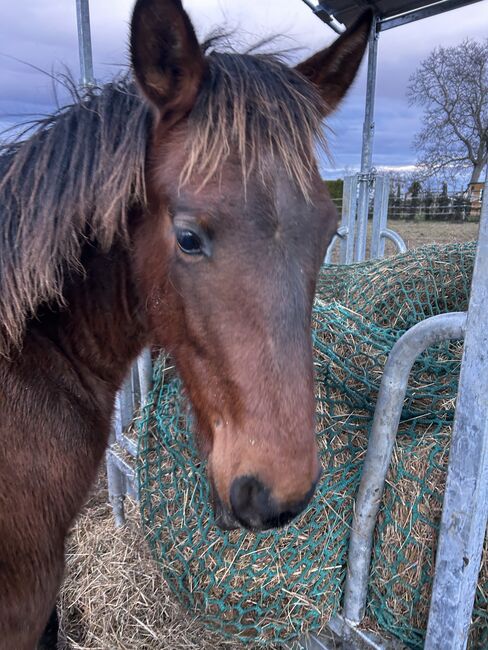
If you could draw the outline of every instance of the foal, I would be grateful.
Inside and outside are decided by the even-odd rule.
[[[180,0],[137,0],[131,23],[132,68],[145,101],[114,83],[58,115],[25,142],[7,148],[0,157],[0,650],[33,650],[47,624],[62,578],[65,537],[87,494],[106,448],[116,393],[136,356],[147,345],[164,346],[176,361],[197,416],[199,445],[207,460],[218,525],[262,529],[284,525],[308,504],[320,473],[314,433],[314,407],[310,317],[316,277],[338,218],[315,165],[314,148],[322,133],[321,119],[335,108],[353,80],[363,55],[371,24],[370,13],[363,16],[329,48],[292,69],[271,57],[202,52]],[[54,615],[44,647],[57,635]]]

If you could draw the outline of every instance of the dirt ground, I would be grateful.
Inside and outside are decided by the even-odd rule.
[[[116,529],[107,499],[105,480],[103,476],[77,523],[68,544],[66,576],[60,602],[63,650],[211,650],[244,647],[237,643],[220,640],[174,604],[156,566],[151,559],[142,537],[137,505],[128,503],[128,521],[125,529]],[[393,221],[388,224],[401,235],[410,249],[429,243],[463,242],[477,239],[478,224],[468,223],[461,224]],[[387,248],[387,254],[393,254],[393,249]]]

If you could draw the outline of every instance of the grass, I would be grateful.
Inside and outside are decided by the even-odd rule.
[[[403,238],[409,249],[432,243],[444,244],[448,243],[474,241],[478,235],[479,224],[470,222],[464,223],[434,222],[422,222],[390,221],[387,226],[399,233]],[[391,254],[391,250],[388,243],[387,253]]]

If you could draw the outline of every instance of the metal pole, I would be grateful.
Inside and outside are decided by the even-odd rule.
[[[378,42],[377,17],[374,17],[369,40],[367,81],[365,115],[363,130],[363,135],[361,161],[361,167],[359,179],[358,217],[357,240],[354,258],[356,262],[364,261],[366,254],[366,246],[369,200],[369,192],[371,180],[372,154],[374,131],[374,109],[377,63]]]
[[[429,615],[425,650],[459,650],[466,648],[488,517],[488,198],[485,190],[468,313],[467,329],[460,375],[457,403],[450,450],[450,454],[438,545],[432,597]],[[488,169],[484,186],[488,189]]]
[[[377,176],[375,180],[373,218],[371,244],[370,258],[375,259],[384,257],[384,240],[381,236],[382,231],[386,229],[387,224],[390,183],[389,178],[383,174]]]
[[[124,474],[117,465],[112,449],[108,449],[106,455],[106,463],[108,486],[109,498],[113,511],[116,526],[121,528],[125,523],[125,519],[124,502],[126,494],[126,487]]]
[[[93,69],[92,49],[91,40],[89,5],[89,0],[76,0],[78,36],[81,82],[82,86],[91,86],[95,84]]]
[[[383,174],[378,174],[375,179],[374,192],[373,224],[372,229],[370,258],[375,259],[384,257],[385,241],[387,239],[393,242],[396,247],[398,252],[402,253],[406,252],[407,247],[401,236],[396,232],[387,228],[390,182],[388,177]]]
[[[386,363],[378,395],[370,438],[357,497],[349,545],[347,573],[345,586],[344,609],[344,618],[353,624],[359,624],[363,618],[365,609],[374,530],[402,410],[411,369],[418,356],[431,345],[450,339],[463,339],[465,330],[466,312],[456,312],[430,317],[410,328],[394,345]]]
[[[140,406],[143,407],[147,401],[152,387],[152,378],[153,374],[151,352],[150,348],[146,348],[137,359],[137,365],[140,390]]]

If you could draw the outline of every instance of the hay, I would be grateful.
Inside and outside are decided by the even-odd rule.
[[[370,260],[352,265],[331,265],[323,267],[317,283],[317,296],[328,302],[337,301],[382,326],[391,329],[408,329],[420,320],[435,314],[466,310],[476,249],[476,241],[461,244],[437,245],[424,246],[390,258]]]
[[[387,355],[404,328],[437,311],[464,309],[475,248],[470,244],[462,246],[430,247],[393,258],[337,270],[338,276],[320,277],[321,297],[314,312],[314,336],[317,406],[317,433],[324,473],[311,508],[285,530],[255,535],[241,531],[222,533],[213,526],[204,467],[193,445],[191,415],[177,378],[161,364],[157,370],[152,403],[140,416],[140,457],[138,472],[141,488],[142,531],[134,504],[129,507],[128,527],[116,531],[104,493],[81,517],[69,544],[67,577],[62,596],[63,624],[72,648],[155,648],[233,648],[290,643],[304,632],[319,633],[341,604],[350,526],[377,393]],[[398,439],[377,526],[365,628],[385,636],[389,631],[414,649],[423,645],[462,344],[456,341],[432,348],[416,362],[403,411]],[[488,549],[485,545],[469,648],[480,650],[488,647]],[[152,563],[143,540],[143,529],[158,563]],[[330,302],[340,296],[341,303]]]
[[[340,607],[353,505],[359,481],[378,390],[387,355],[406,327],[431,314],[462,309],[466,306],[474,256],[474,244],[460,246],[428,247],[393,258],[340,269],[325,269],[319,281],[320,295],[314,311],[314,340],[317,404],[317,433],[324,472],[316,496],[305,514],[283,531],[256,535],[240,531],[225,534],[213,528],[204,469],[191,439],[191,417],[178,380],[164,377],[164,369],[158,369],[152,407],[141,419],[139,479],[141,486],[141,514],[151,548],[175,597],[209,627],[227,638],[251,639],[262,644],[292,641],[305,632],[319,633]],[[461,342],[449,342],[430,348],[414,365],[400,424],[398,439],[378,522],[367,619],[374,631],[391,632],[415,649],[423,646],[443,486],[462,349]],[[487,566],[482,567],[470,647],[488,647]],[[345,304],[334,303],[339,286]]]
[[[440,521],[448,460],[451,428],[447,427],[431,435],[428,428],[420,427],[416,440],[400,437],[395,450],[393,463],[387,478],[388,486],[383,499],[375,534],[373,562],[368,601],[368,613],[375,618],[382,629],[398,634],[401,627],[404,642],[414,648],[422,648],[427,623],[435,561],[438,531]],[[468,648],[482,650],[488,648],[488,536],[485,541]]]
[[[76,523],[67,545],[65,578],[59,601],[62,648],[73,650],[220,650],[241,647],[237,642],[227,642],[211,633],[179,607],[161,578],[159,569],[151,558],[142,534],[138,508],[130,499],[126,499],[127,525],[120,529],[115,528],[112,511],[108,503],[104,477],[102,476],[93,495]]]
[[[157,401],[160,411],[154,411],[142,423],[150,425],[143,439],[142,464],[139,469],[141,488],[141,512],[150,544],[159,563],[164,577],[175,597],[191,612],[198,613],[199,619],[226,638],[268,644],[289,643],[312,628],[318,634],[339,607],[345,568],[344,557],[349,526],[343,519],[352,513],[352,500],[345,481],[341,488],[337,479],[333,498],[329,498],[328,521],[318,517],[316,508],[311,508],[295,522],[283,530],[255,534],[241,530],[228,532],[219,531],[213,523],[204,464],[200,461],[189,432],[191,428],[189,411],[183,398],[179,381],[173,378],[169,383],[157,384],[157,391],[163,391]],[[349,514],[340,513],[338,507],[349,499]],[[323,454],[329,454],[328,445],[324,438]],[[331,478],[332,474],[322,480],[324,486]],[[339,438],[331,446],[342,444]]]

